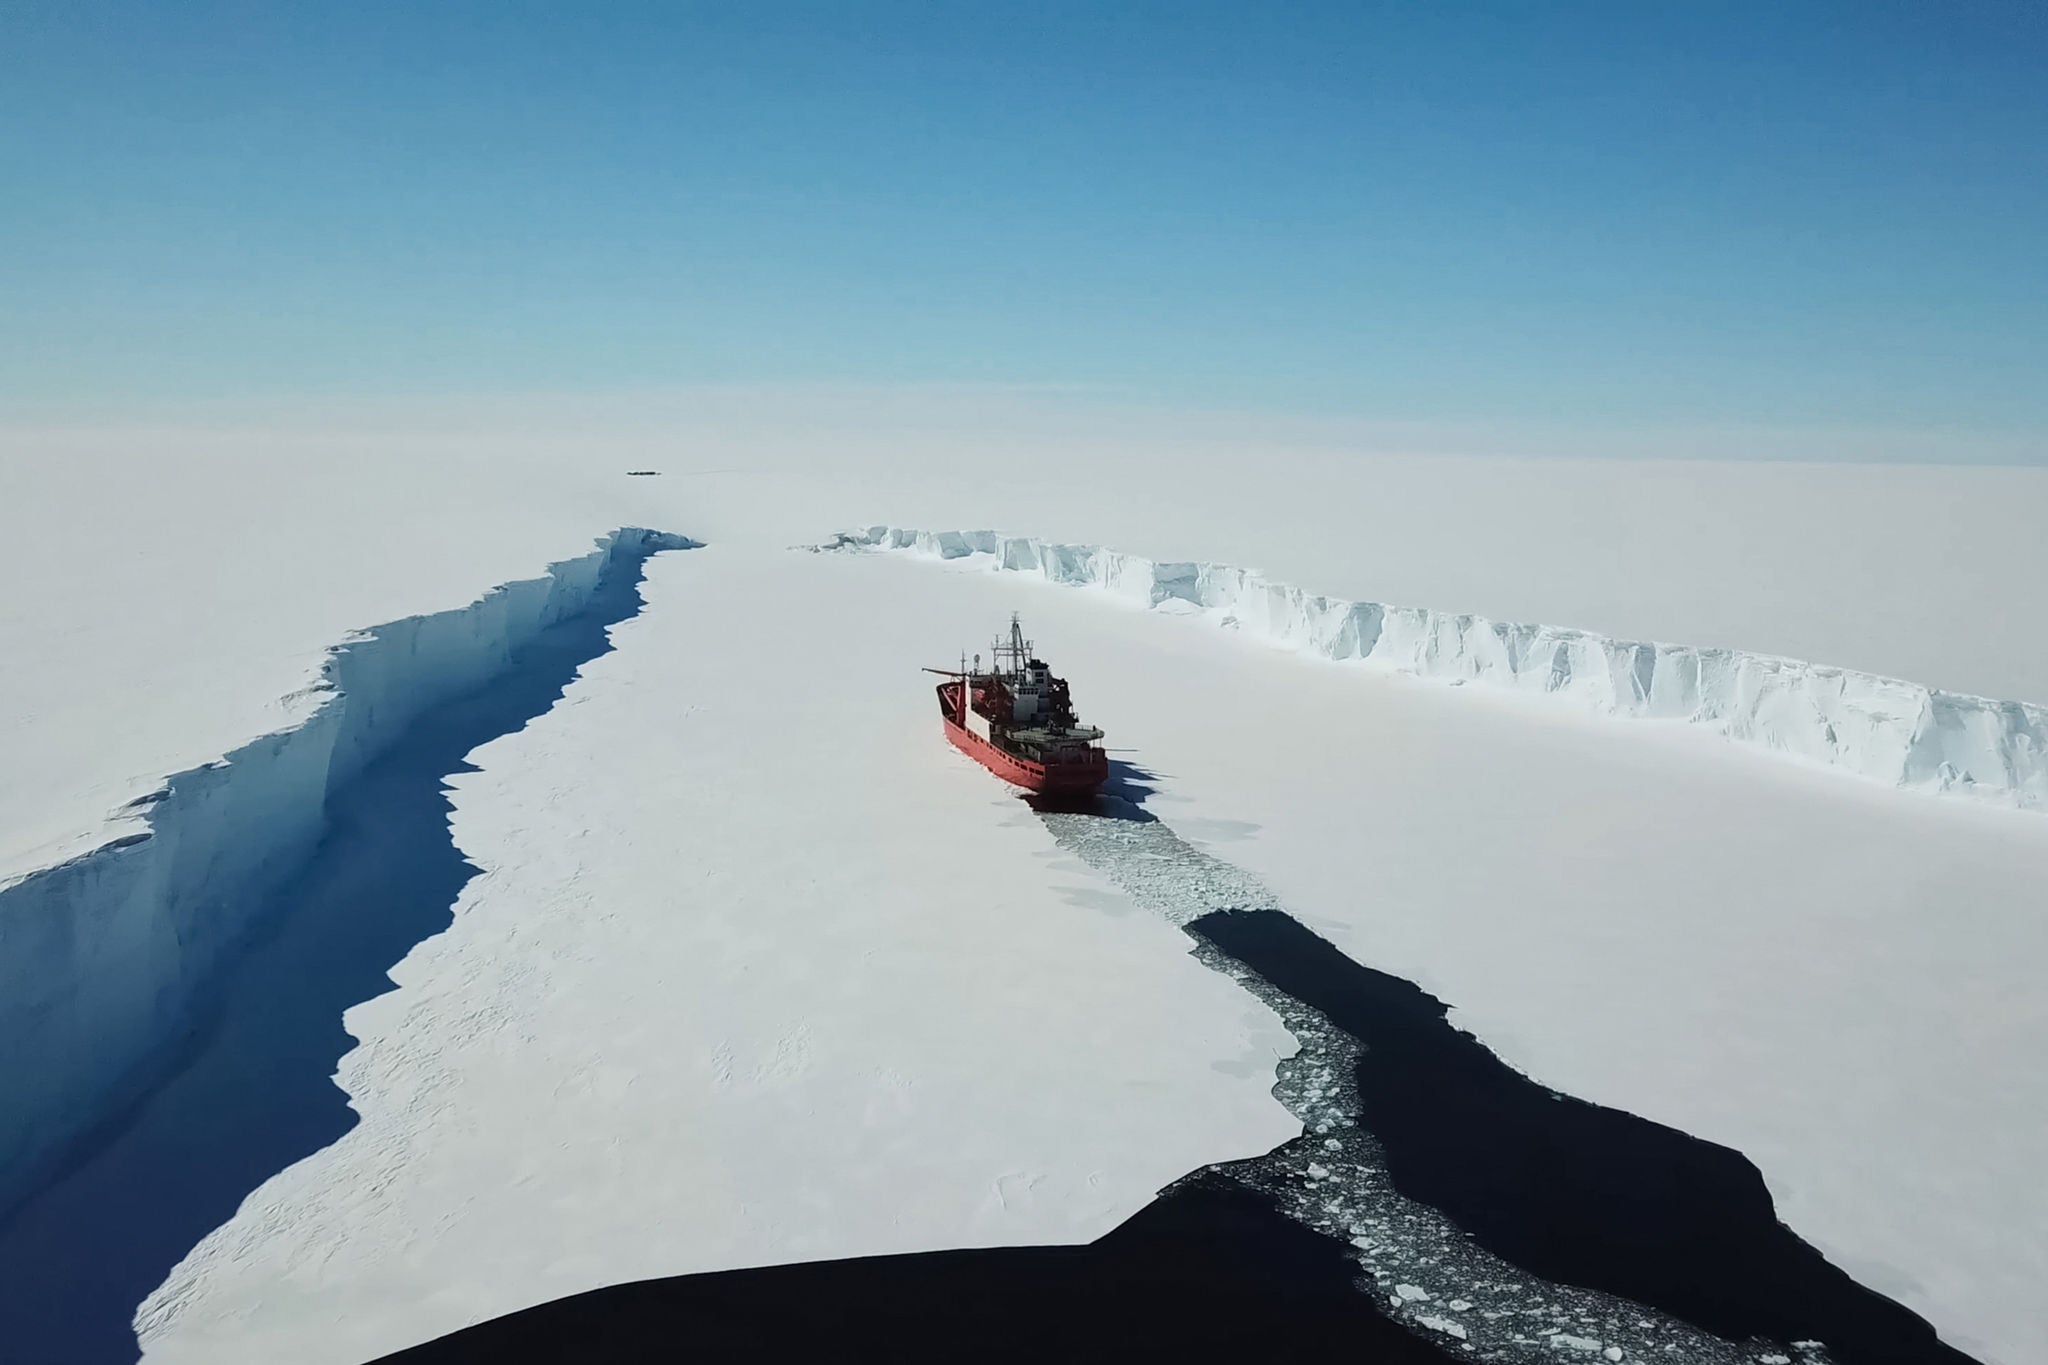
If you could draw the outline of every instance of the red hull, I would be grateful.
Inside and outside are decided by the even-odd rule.
[[[953,745],[1003,779],[1033,792],[1054,795],[1083,795],[1095,793],[1108,777],[1107,757],[1083,763],[1047,766],[1009,754],[956,723],[948,716],[943,721],[947,738]]]

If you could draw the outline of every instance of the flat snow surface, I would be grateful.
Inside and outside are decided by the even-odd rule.
[[[0,434],[0,880],[119,833],[106,813],[171,773],[288,723],[326,648],[365,624],[458,605],[632,524],[697,536],[711,548],[655,561],[649,608],[551,716],[485,750],[459,790],[458,839],[483,867],[455,926],[397,969],[401,989],[349,1014],[362,1046],[341,1067],[365,1122],[337,1145],[273,1178],[150,1301],[153,1359],[285,1359],[313,1340],[387,1343],[607,1279],[795,1256],[1091,1235],[1173,1176],[1286,1135],[1270,1084],[1272,1018],[1187,959],[1183,941],[1045,853],[1043,830],[939,742],[930,691],[910,669],[977,646],[1018,606],[1090,718],[1163,778],[1152,808],[1184,835],[1256,873],[1340,947],[1451,1000],[1464,1024],[1542,1081],[1738,1146],[1760,1164],[1790,1224],[1864,1279],[1927,1313],[1951,1339],[2005,1365],[2048,1359],[2040,993],[2048,821],[1845,784],[1646,722],[1620,726],[1286,656],[1072,590],[901,561],[792,554],[783,548],[867,524],[978,526],[1254,568],[1315,591],[1813,660],[1987,696],[2048,701],[2047,470],[1427,459],[960,419],[790,423],[777,431],[684,407],[660,428],[538,413],[452,428],[365,424],[321,433]]]
[[[1092,1241],[1203,1163],[1265,1152],[1301,1130],[1270,1094],[1273,1064],[1295,1047],[1272,1012],[1190,957],[1188,939],[1064,859],[1030,809],[935,739],[936,706],[910,660],[927,657],[929,631],[978,634],[989,612],[985,583],[903,576],[878,603],[873,580],[828,557],[713,548],[651,561],[647,608],[542,721],[476,752],[484,772],[457,778],[456,840],[490,874],[470,886],[451,931],[420,946],[394,973],[401,989],[348,1013],[361,1044],[340,1070],[362,1125],[269,1183],[174,1273],[141,1315],[149,1362],[357,1362],[526,1305],[612,1283],[691,1271],[941,1247]]]

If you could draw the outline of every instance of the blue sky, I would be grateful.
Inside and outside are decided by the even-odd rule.
[[[716,383],[1067,385],[1155,404],[1420,420],[1815,424],[2048,432],[2048,9],[2024,0],[1819,4],[822,4],[93,4],[14,0],[0,18],[0,404],[117,413],[183,398],[618,390]]]

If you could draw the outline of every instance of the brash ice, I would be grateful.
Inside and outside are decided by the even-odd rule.
[[[926,669],[950,679],[936,688],[946,736],[954,746],[1008,781],[1037,793],[1078,796],[1093,794],[1107,778],[1108,766],[1101,730],[1081,725],[1074,711],[1067,681],[1051,674],[1048,664],[1035,656],[1033,643],[1024,638],[1018,616],[1013,613],[1008,636],[994,642],[989,671],[982,671],[979,654],[956,670]]]

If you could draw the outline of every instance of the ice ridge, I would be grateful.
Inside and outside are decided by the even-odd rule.
[[[996,570],[1034,573],[1053,583],[1097,587],[1148,609],[1180,605],[1254,637],[1332,660],[1354,660],[1427,678],[1573,698],[1604,715],[1673,720],[1708,726],[1737,742],[1899,787],[1972,797],[2025,810],[2048,810],[2048,706],[1953,693],[1875,674],[1732,649],[1621,640],[1583,630],[1314,594],[1251,570],[1216,563],[1158,561],[1097,546],[1062,544],[990,531],[929,531],[879,525],[840,534],[828,548],[901,550],[944,559],[987,556]]]
[[[144,1090],[162,1059],[190,1026],[206,984],[245,937],[257,907],[304,862],[325,832],[327,795],[353,777],[424,711],[476,689],[511,667],[515,653],[549,626],[583,613],[606,576],[657,552],[695,545],[682,536],[626,527],[599,538],[588,554],[551,564],[543,576],[497,585],[463,608],[403,618],[361,631],[330,649],[305,700],[311,711],[289,728],[261,736],[209,763],[172,775],[123,811],[137,824],[92,851],[0,886],[0,1216],[13,1206],[66,1145]]]

